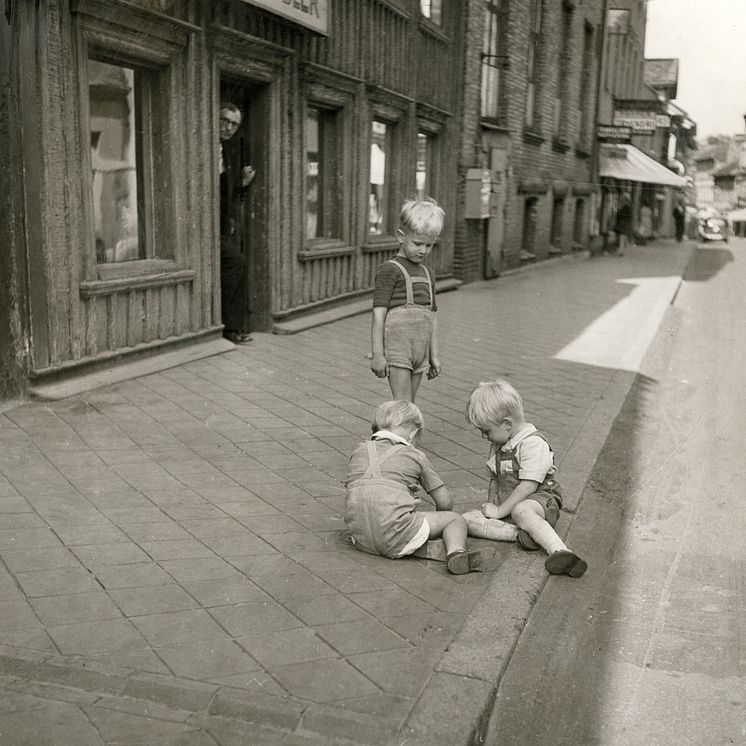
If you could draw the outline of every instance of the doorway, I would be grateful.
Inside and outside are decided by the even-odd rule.
[[[255,174],[249,187],[236,190],[236,194],[231,196],[229,206],[233,244],[243,256],[245,277],[244,320],[243,331],[270,331],[272,323],[269,268],[268,225],[268,196],[271,176],[268,172],[269,125],[268,86],[229,75],[220,75],[220,103],[230,102],[236,105],[242,114],[241,125],[224,148],[225,157],[231,158],[237,175],[244,166],[251,166]],[[222,224],[226,218],[220,204],[217,204]],[[225,191],[221,188],[222,199],[225,203]]]

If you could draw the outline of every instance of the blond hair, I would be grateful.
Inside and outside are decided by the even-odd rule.
[[[373,431],[384,430],[391,430],[395,428],[409,428],[422,429],[424,423],[422,413],[416,405],[406,400],[393,400],[382,403],[375,411],[372,424]]]
[[[466,411],[466,420],[478,428],[486,428],[499,422],[507,416],[524,419],[522,398],[515,388],[506,380],[499,379],[491,382],[480,382],[470,396]]]
[[[400,214],[400,229],[406,232],[436,237],[442,232],[445,213],[433,198],[428,197],[421,199],[412,197],[403,203]]]

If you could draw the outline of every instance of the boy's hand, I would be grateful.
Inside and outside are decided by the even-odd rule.
[[[371,363],[371,369],[377,377],[382,378],[386,377],[388,374],[388,366],[386,360],[384,356],[373,356]]]
[[[441,371],[441,364],[437,358],[432,358],[430,361],[430,365],[429,369],[427,373],[427,378],[431,379],[435,378],[439,376]]]
[[[483,514],[486,518],[502,518],[499,514],[499,507],[495,504],[490,502],[486,502],[482,504],[481,510]]]

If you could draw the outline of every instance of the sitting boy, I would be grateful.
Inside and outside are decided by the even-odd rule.
[[[442,537],[445,548],[447,569],[455,575],[481,570],[480,552],[466,550],[467,526],[463,516],[452,511],[453,501],[448,489],[434,470],[427,456],[416,447],[423,429],[423,419],[419,408],[409,401],[395,400],[383,403],[375,412],[372,438],[356,447],[349,461],[349,473],[346,479],[345,521],[350,531],[353,544],[360,550],[394,559],[410,555],[437,557],[421,552],[429,539]],[[421,501],[415,496],[420,484],[434,501],[436,512],[420,512],[415,509]]]
[[[545,438],[533,425],[525,421],[521,397],[511,384],[503,380],[480,383],[472,393],[467,408],[467,420],[478,428],[482,434],[491,444],[490,455],[487,464],[492,474],[487,502],[482,505],[483,519],[476,523],[468,519],[470,535],[487,536],[486,530],[493,519],[511,518],[518,528],[517,541],[523,548],[531,550],[542,548],[549,554],[544,566],[549,573],[580,577],[586,572],[587,564],[567,547],[554,530],[562,504],[562,493],[557,479],[552,450]]]

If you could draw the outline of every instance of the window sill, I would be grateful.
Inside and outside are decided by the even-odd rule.
[[[333,239],[317,239],[308,243],[305,249],[298,252],[297,256],[301,262],[305,262],[328,258],[351,255],[356,251],[353,247],[339,240]]]
[[[363,254],[368,254],[384,252],[399,249],[399,243],[393,235],[370,235],[365,243],[362,244],[361,249]]]
[[[499,120],[492,119],[486,118],[480,118],[480,128],[503,132],[510,135],[510,131],[508,127],[503,121]]]
[[[96,280],[86,281],[81,282],[79,288],[81,297],[89,297],[165,286],[189,283],[193,281],[195,277],[194,270],[176,268],[169,262],[170,270],[153,271],[152,264],[150,272],[136,271],[136,267],[131,267],[127,273],[127,267],[123,267],[121,272],[104,272],[100,270],[112,269],[111,265],[99,266],[99,271],[103,276]],[[150,263],[146,261],[133,263],[141,265]]]
[[[441,26],[423,16],[420,20],[420,30],[425,33],[444,43],[449,43],[450,39],[443,31]]]
[[[552,148],[555,152],[562,153],[566,153],[570,147],[566,140],[559,138],[555,138],[552,142]]]
[[[528,129],[523,129],[523,138],[524,142],[535,145],[540,145],[545,142],[545,138],[539,133],[535,131]]]
[[[587,159],[590,157],[590,153],[588,149],[584,146],[575,146],[575,154],[577,158],[583,159]]]

